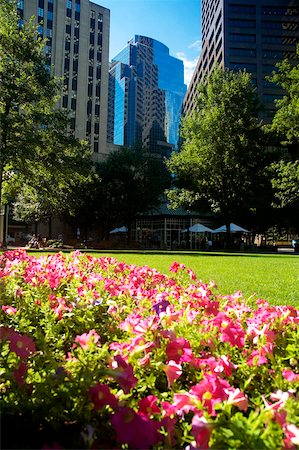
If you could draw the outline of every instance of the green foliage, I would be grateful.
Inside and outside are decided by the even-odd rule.
[[[163,166],[163,162],[147,155],[142,151],[123,148],[122,149],[112,152],[104,161],[97,163],[95,172],[88,188],[78,193],[78,206],[76,214],[77,219],[86,217],[85,211],[89,210],[88,219],[89,225],[92,221],[96,222],[100,221],[107,232],[115,225],[125,225],[129,228],[136,214],[146,212],[160,203],[160,196],[169,182],[169,177]],[[92,209],[92,217],[90,212]]]
[[[272,129],[278,132],[282,137],[282,139],[289,143],[297,143],[297,149],[299,144],[299,64],[295,65],[290,63],[286,60],[284,60],[277,64],[278,70],[268,79],[271,81],[281,86],[286,92],[283,98],[276,101],[276,106],[277,110],[272,123]],[[299,59],[299,43],[297,49],[297,56]]]
[[[275,192],[276,206],[283,207],[290,205],[294,205],[298,204],[299,200],[299,160],[294,162],[281,160],[279,163],[272,164],[271,168],[273,175],[272,181],[272,186]]]
[[[66,113],[58,110],[56,106],[60,89],[59,83],[53,76],[47,64],[44,48],[45,42],[39,37],[33,18],[27,23],[21,25],[17,10],[16,2],[5,0],[0,2],[0,203],[3,183],[6,182],[5,191],[11,193],[15,187],[11,174],[21,178],[20,183],[26,182],[28,189],[38,189],[39,193],[50,197],[54,189],[50,192],[49,185],[55,186],[59,189],[66,189],[77,182],[79,176],[84,176],[89,168],[90,152],[86,143],[81,143],[72,136],[67,134],[68,119]]]
[[[173,154],[168,164],[169,169],[176,177],[176,188],[167,193],[173,207],[181,206],[201,210],[209,210],[222,215],[227,222],[244,211],[248,211],[255,208],[258,202],[258,192],[266,181],[263,172],[266,162],[264,147],[265,143],[265,137],[258,119],[259,106],[255,89],[251,82],[249,73],[243,72],[235,73],[217,68],[208,78],[205,84],[199,85],[196,111],[189,117],[183,118],[182,131],[183,143],[181,151],[177,154]]]

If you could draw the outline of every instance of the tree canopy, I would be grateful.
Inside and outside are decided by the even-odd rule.
[[[53,75],[48,65],[44,49],[45,42],[40,38],[33,19],[26,23],[21,21],[18,14],[16,1],[2,0],[0,4],[0,204],[2,200],[3,182],[8,184],[12,173],[17,176],[29,186],[38,190],[44,195],[49,195],[49,185],[57,186],[57,191],[63,189],[68,190],[88,173],[91,166],[89,145],[83,142],[79,142],[74,136],[67,133],[68,118],[66,113],[57,108],[57,102],[60,91],[60,85]]]
[[[295,65],[290,63],[288,60],[284,60],[276,65],[278,69],[269,79],[273,82],[280,85],[285,91],[283,98],[276,101],[276,112],[272,124],[272,129],[281,134],[281,135],[287,143],[293,143],[297,145],[297,151],[299,144],[299,62]],[[297,56],[299,60],[299,43],[297,49]]]
[[[261,125],[258,119],[259,105],[255,89],[250,79],[250,75],[245,72],[234,72],[217,68],[198,89],[197,107],[192,115],[184,118],[182,122],[182,130],[183,145],[179,152],[173,154],[168,164],[169,169],[175,177],[175,188],[168,191],[167,195],[173,207],[181,206],[190,209],[211,211],[221,216],[227,225],[232,221],[239,217],[242,212],[256,207],[258,192],[266,181],[262,173],[266,162],[264,147],[264,136]]]

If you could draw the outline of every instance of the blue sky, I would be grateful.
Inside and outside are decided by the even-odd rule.
[[[136,34],[148,36],[158,40],[162,42],[169,47],[171,55],[179,57],[184,61],[185,71],[185,82],[189,82],[199,56],[200,50],[201,29],[200,22],[200,8],[201,0],[94,0],[92,1],[110,10],[110,59],[118,53],[126,44],[128,40]]]

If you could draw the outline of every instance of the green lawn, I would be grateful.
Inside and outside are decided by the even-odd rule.
[[[187,267],[192,268],[199,278],[205,282],[212,280],[217,284],[221,294],[230,294],[240,289],[247,299],[254,293],[259,297],[267,300],[273,304],[289,304],[299,307],[299,255],[246,254],[221,253],[217,254],[199,253],[173,253],[167,252],[163,253],[145,252],[115,252],[105,252],[97,253],[97,255],[106,255],[113,256],[119,260],[138,265],[147,265],[155,268],[163,273],[169,274],[169,268],[174,261],[185,264]]]

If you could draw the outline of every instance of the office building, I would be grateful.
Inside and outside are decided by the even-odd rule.
[[[298,0],[202,0],[202,51],[186,95],[183,108],[185,115],[190,113],[195,109],[196,90],[199,83],[204,81],[209,73],[213,70],[216,64],[234,70],[245,69],[252,74],[252,81],[256,86],[259,97],[266,109],[261,113],[265,121],[270,121],[275,107],[274,101],[282,96],[283,90],[266,80],[266,76],[270,75],[272,71],[276,69],[275,64],[279,61],[286,58],[293,62],[296,58],[296,45],[299,40],[299,7]]]
[[[182,61],[170,55],[167,47],[160,42],[145,36],[135,35],[121,52],[112,59],[109,77],[109,96],[107,141],[112,143],[132,148],[140,148],[147,149],[149,153],[164,156],[168,156],[173,149],[177,148],[180,117],[182,104],[186,89],[184,82],[184,67]]]
[[[39,24],[40,35],[47,39],[46,52],[48,59],[48,64],[53,66],[55,75],[65,81],[59,107],[69,109],[71,117],[70,130],[80,139],[89,139],[96,160],[107,153],[106,137],[107,123],[109,57],[109,41],[110,11],[88,0],[18,0],[18,6],[21,16],[25,19],[35,16]]]

